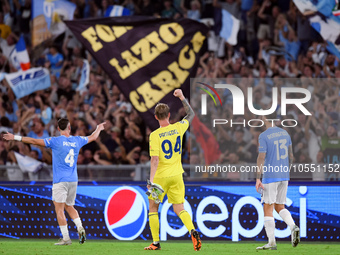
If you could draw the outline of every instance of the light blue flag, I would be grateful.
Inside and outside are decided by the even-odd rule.
[[[332,11],[335,5],[335,1],[331,0],[321,0],[317,1],[307,0],[293,0],[293,1],[301,13],[305,13],[308,12],[309,16],[309,21],[311,25],[322,37],[328,44],[327,48],[331,53],[339,58],[340,54],[340,16],[335,16]]]
[[[327,44],[326,48],[330,53],[334,55],[340,60],[340,52],[338,48],[332,43],[331,42],[327,42]]]
[[[0,82],[4,79],[6,74],[8,73],[4,72],[0,72]]]
[[[50,75],[48,69],[44,68],[33,68],[26,71],[20,71],[15,73],[11,73],[4,76],[10,86],[15,95],[17,99],[19,99],[36,91],[41,90],[47,89],[51,86]]]
[[[39,44],[48,38],[55,37],[65,32],[66,26],[63,21],[66,20],[72,20],[74,13],[76,9],[76,5],[72,2],[61,0],[33,0],[32,5],[32,21],[33,19],[32,43],[33,47]]]
[[[223,9],[221,10],[222,14],[222,25],[219,36],[220,35],[223,38],[231,45],[236,45],[237,43],[237,37],[240,26],[240,21],[234,17],[227,11]]]
[[[89,78],[90,68],[89,63],[85,58],[83,61],[83,65],[81,71],[81,75],[79,85],[76,90],[79,91],[85,90],[86,88],[86,86],[89,82]]]

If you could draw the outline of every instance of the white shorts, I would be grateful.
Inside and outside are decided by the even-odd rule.
[[[65,204],[71,206],[75,204],[76,193],[77,189],[77,182],[62,182],[54,184],[53,183],[52,192],[52,201],[54,201],[58,203],[67,203]]]
[[[285,204],[286,202],[287,189],[288,185],[288,181],[278,181],[280,182],[276,182],[265,184],[263,184],[264,188],[264,190],[261,199],[261,203],[269,204],[270,205],[275,203],[276,204]]]

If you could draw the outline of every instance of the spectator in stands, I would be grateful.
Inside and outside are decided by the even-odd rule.
[[[197,0],[192,0],[190,3],[190,10],[184,9],[184,13],[185,13],[184,17],[199,21],[201,17],[201,13],[200,9],[201,6],[199,1]]]
[[[172,6],[172,0],[166,0],[162,3],[164,4],[164,8],[161,13],[161,17],[166,18],[175,18],[175,16],[179,16],[178,15],[176,11]]]
[[[8,100],[3,103],[3,107],[5,111],[5,115],[8,119],[9,121],[13,122],[17,122],[18,120],[16,113],[16,112],[13,106],[15,105],[13,104],[17,105],[13,102],[12,103]]]
[[[14,169],[16,168],[8,168],[6,169],[8,180],[11,181],[24,181],[24,175],[20,168]],[[19,152],[19,149],[17,145],[11,145],[13,146],[9,147],[9,150],[7,154],[6,166],[17,166],[17,161],[14,152]]]
[[[305,161],[309,158],[314,162],[323,162],[330,163],[339,160],[338,154],[340,98],[338,84],[318,82],[315,78],[340,78],[339,59],[327,50],[326,44],[310,25],[308,18],[299,13],[293,1],[257,0],[201,0],[176,0],[164,2],[165,9],[162,13],[162,1],[142,0],[144,1],[125,0],[122,4],[134,14],[154,16],[176,17],[180,14],[192,19],[207,18],[214,18],[212,6],[224,8],[241,21],[238,44],[234,46],[225,44],[223,40],[219,40],[216,47],[204,53],[200,60],[197,77],[215,79],[219,82],[233,84],[236,80],[245,95],[248,86],[253,86],[253,104],[256,109],[269,109],[272,102],[272,87],[300,86],[311,91],[312,97],[306,106],[314,112],[304,121],[299,110],[288,105],[288,118],[297,119],[300,125],[292,130],[285,128],[291,134],[297,163],[301,160]],[[150,130],[121,92],[118,86],[113,83],[90,55],[85,53],[84,49],[68,29],[62,42],[56,41],[55,47],[50,47],[48,54],[34,51],[31,66],[46,66],[50,70],[52,87],[15,101],[4,81],[0,84],[0,132],[10,129],[20,135],[29,133],[35,136],[55,135],[56,131],[55,118],[67,117],[71,120],[72,134],[85,136],[95,128],[96,124],[105,120],[109,123],[101,137],[101,141],[84,147],[78,158],[80,164],[101,165],[148,163],[149,158],[147,154]],[[9,1],[4,1],[2,7],[4,12],[0,14],[0,44],[1,48],[0,61],[0,69],[6,72],[15,72],[8,59],[18,40],[18,35],[12,32],[18,29],[24,33],[28,50],[31,48],[29,20],[31,15],[31,1],[12,0],[18,12],[11,15]],[[223,128],[221,124],[214,132],[220,146],[222,162],[230,162],[238,155],[238,161],[256,162],[258,135],[259,131],[247,128]],[[106,8],[114,2],[108,0],[101,1],[76,1],[79,17],[102,17]],[[82,92],[76,92],[81,68],[85,55],[90,64],[90,82]],[[222,96],[224,118],[238,120],[231,112],[232,97],[229,91],[219,91]],[[1,163],[15,164],[10,148],[14,147],[0,142]],[[191,153],[204,165],[204,159],[198,145],[191,141]],[[100,177],[102,175],[92,170],[81,171],[82,178]],[[36,149],[19,148],[20,152],[36,157]],[[282,78],[295,76],[300,83],[286,84]],[[50,156],[44,149],[37,157],[48,163]],[[129,172],[117,171],[114,176],[122,175],[130,178]],[[183,149],[183,162],[188,161],[185,145]],[[246,119],[256,118],[246,111]],[[207,116],[206,123],[212,122]],[[104,176],[112,174],[110,170]],[[216,108],[211,101],[211,108]],[[253,79],[250,83],[246,77]],[[179,115],[173,118],[178,120]]]
[[[155,9],[154,4],[150,1],[152,0],[143,0],[142,3],[141,12],[140,10],[140,15],[150,16],[154,16],[156,10]]]
[[[19,39],[19,37],[15,34],[12,32],[4,39],[0,38],[0,46],[2,53],[6,59],[9,59],[10,55],[15,47],[16,44]]]
[[[287,40],[283,35],[281,30],[280,32],[279,30],[279,37],[287,53],[285,56],[288,61],[297,60],[298,58],[298,54],[300,50],[300,43],[297,38],[295,33],[294,30],[290,29],[289,28]]]
[[[7,132],[8,132],[12,133],[13,131],[11,127],[11,124],[9,119],[5,116],[4,116],[0,118],[0,133]]]
[[[83,164],[95,164],[95,162],[92,151],[89,149],[85,149],[83,153],[84,157]]]
[[[31,41],[30,30],[31,12],[32,8],[31,4],[31,0],[25,0],[24,3],[18,0],[13,0],[14,3],[16,7],[20,14],[19,19],[19,24],[20,32],[24,34],[25,41],[28,45]]]
[[[72,85],[70,79],[64,74],[60,76],[59,81],[59,85],[57,91],[58,100],[61,101],[61,96],[65,97],[67,101],[73,100],[74,94],[75,96],[75,92],[72,88]]]
[[[6,146],[7,140],[6,142],[3,138],[2,140],[3,133],[4,134],[8,131],[1,131],[0,136],[1,134],[0,145],[0,165],[5,165],[7,158],[8,151],[7,150]]]
[[[36,95],[34,99],[35,99],[35,103],[36,102],[40,105],[37,107],[40,111],[39,112],[41,116],[41,119],[44,124],[45,125],[49,124],[52,118],[52,110],[47,104],[45,101],[45,99],[39,95]]]
[[[41,119],[37,116],[36,115],[33,119],[32,130],[26,135],[29,137],[36,139],[42,139],[47,138],[49,137],[49,133],[44,129],[45,125]],[[37,151],[39,156],[38,155],[39,160],[42,160],[43,156],[43,152],[46,152],[47,149],[39,147],[40,146],[31,146],[32,150],[36,150]]]
[[[0,37],[3,39],[5,39],[10,35],[11,31],[11,27],[5,24],[4,23],[4,15],[1,11],[0,14]]]
[[[245,145],[246,147],[246,143],[244,140],[244,132],[243,128],[237,128],[234,134],[234,143],[235,141],[234,148],[230,151],[237,153],[238,157],[241,161],[244,161],[246,159],[244,154],[243,152]]]
[[[122,164],[128,164],[128,161],[126,159],[126,153],[124,147],[120,146],[118,147],[117,147],[113,153],[113,156],[112,163],[117,165]]]
[[[257,37],[260,42],[266,38],[274,39],[274,28],[276,20],[280,12],[279,7],[275,5],[275,1],[268,0],[264,0],[262,3],[261,7],[259,10],[258,15],[260,23],[258,30]]]
[[[36,116],[33,120],[32,130],[27,134],[27,136],[35,139],[43,139],[49,137],[49,136],[48,132],[44,129],[45,124],[43,122],[40,118]]]
[[[150,164],[150,159],[149,155],[147,151],[142,151],[140,155],[140,164],[147,166],[151,165]]]
[[[124,131],[124,138],[122,142],[122,144],[125,149],[126,153],[128,153],[136,147],[139,146],[139,142],[141,141],[142,137],[137,130],[133,130],[133,128],[129,126],[130,127],[126,127]]]
[[[135,2],[135,0],[126,0],[122,3],[122,7],[123,6],[128,9],[130,10],[130,15],[133,15],[140,12],[138,5]]]
[[[141,147],[137,146],[131,150],[127,155],[126,158],[129,163],[129,164],[134,165],[139,164],[140,160],[140,155]]]
[[[59,78],[63,63],[64,59],[63,55],[62,54],[58,52],[57,47],[53,45],[54,46],[50,46],[48,55],[47,53],[46,56],[47,63],[46,61],[45,66],[45,67],[50,68],[51,72],[51,75],[55,75],[58,79]]]

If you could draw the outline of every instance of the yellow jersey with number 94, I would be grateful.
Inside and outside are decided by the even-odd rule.
[[[184,173],[181,160],[182,152],[182,142],[183,136],[189,126],[188,120],[184,119],[183,120],[169,125],[165,127],[161,127],[151,133],[149,138],[150,142],[150,156],[159,156],[159,162],[157,170],[154,178],[161,178],[170,177]]]

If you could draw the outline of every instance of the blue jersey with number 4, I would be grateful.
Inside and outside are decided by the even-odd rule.
[[[77,160],[81,147],[88,143],[88,138],[80,136],[72,136],[68,137],[61,135],[63,136],[46,138],[44,140],[46,148],[52,148],[52,155],[53,177],[53,183],[66,182],[78,182],[77,167]]]
[[[259,153],[266,153],[265,161],[263,169],[263,176],[262,183],[266,184],[274,182],[289,180],[289,147],[292,143],[288,132],[281,128],[277,127],[271,127],[259,135]]]

